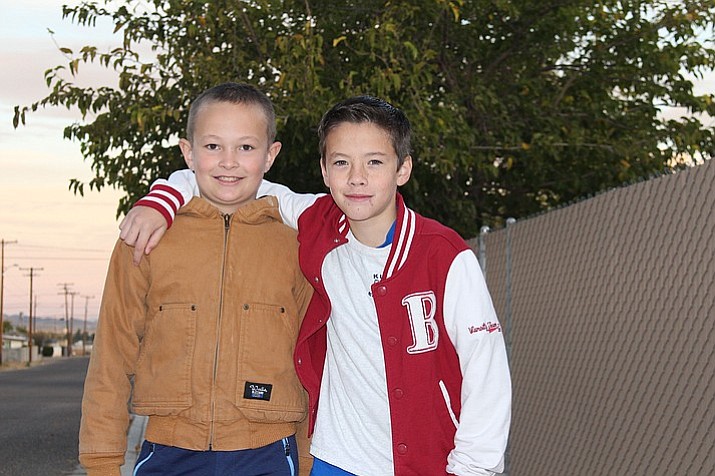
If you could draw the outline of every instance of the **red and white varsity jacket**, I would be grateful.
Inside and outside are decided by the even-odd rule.
[[[464,241],[454,231],[407,208],[398,193],[397,200],[398,214],[395,235],[382,280],[372,285],[372,291],[382,338],[388,389],[395,475],[478,474],[502,471],[510,418],[511,387],[503,336],[476,258]],[[330,196],[322,196],[298,218],[300,268],[316,290],[303,322],[295,352],[296,370],[309,395],[310,428],[314,425],[326,352],[326,323],[330,315],[331,305],[321,275],[323,260],[331,250],[345,243],[349,226],[345,217]],[[450,302],[445,303],[445,293],[450,295]],[[447,290],[447,285],[460,288]]]

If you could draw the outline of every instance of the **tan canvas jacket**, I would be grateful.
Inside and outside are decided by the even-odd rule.
[[[80,433],[80,460],[90,474],[118,474],[125,454],[129,407],[136,414],[149,415],[145,438],[152,442],[195,450],[232,450],[260,447],[296,433],[297,424],[305,419],[306,396],[294,370],[292,356],[300,324],[312,292],[298,265],[296,233],[281,222],[275,197],[265,197],[240,208],[232,217],[225,217],[204,199],[196,198],[180,210],[172,228],[166,234],[158,247],[137,266],[132,264],[132,249],[118,240],[112,256],[103,295],[97,331],[85,385]],[[308,451],[304,441],[300,452]]]

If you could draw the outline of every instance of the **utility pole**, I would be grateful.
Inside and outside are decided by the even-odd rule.
[[[63,291],[57,294],[64,294],[65,300],[65,321],[67,328],[67,357],[71,357],[71,340],[69,315],[68,302],[67,296],[70,294],[69,287],[74,283],[68,283],[58,283],[58,286],[63,286]]]
[[[36,332],[36,328],[37,312],[37,293],[34,294],[33,310],[34,320],[35,318],[34,330],[32,331]]]
[[[18,242],[16,241],[7,241],[3,239],[0,242],[0,367],[3,362],[2,355],[3,341],[2,336],[4,327],[3,316],[4,310],[3,305],[4,283],[4,273],[5,269],[4,264],[4,248],[6,244],[13,244]]]
[[[88,303],[88,300],[94,298],[94,296],[81,296],[85,298],[84,320],[84,324],[82,338],[82,347],[83,355],[86,355],[86,348],[87,326]]]
[[[45,268],[37,268],[32,267],[28,268],[18,268],[22,271],[29,271],[30,282],[29,297],[29,306],[28,331],[28,335],[29,357],[28,363],[32,364],[33,344],[32,340],[33,336],[32,332],[33,324],[33,278],[35,275],[35,271],[41,271]]]
[[[34,320],[33,331],[33,335],[36,335],[37,315],[37,293],[34,294],[33,311]],[[38,346],[38,352],[42,353],[41,352],[39,345]]]
[[[74,291],[73,291],[68,294],[71,296],[71,308],[69,328],[69,335],[71,336],[70,341],[70,346],[69,353],[71,356],[72,352],[71,347],[73,344],[73,335],[74,329],[73,331],[74,309],[74,299],[78,292]]]

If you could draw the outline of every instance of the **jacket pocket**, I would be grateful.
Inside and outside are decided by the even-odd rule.
[[[459,426],[458,420],[455,414],[451,403],[451,399],[445,384],[441,379],[439,382],[439,386],[446,408],[455,429]]]
[[[241,337],[239,363],[237,371],[237,380],[236,405],[248,420],[256,422],[295,422],[303,420],[306,414],[307,402],[305,392],[297,377],[293,362],[293,355],[299,327],[299,317],[290,314],[284,306],[262,303],[247,303],[242,306],[241,315]]]
[[[147,327],[141,343],[141,350],[137,362],[132,403],[134,408],[148,414],[165,415],[175,414],[191,405],[191,382],[192,360],[196,337],[197,310],[195,305],[187,303],[167,303],[160,306],[147,322]]]

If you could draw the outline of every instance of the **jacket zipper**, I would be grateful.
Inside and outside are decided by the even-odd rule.
[[[230,228],[231,215],[223,214],[224,224],[224,241],[221,272],[221,279],[219,289],[219,302],[217,323],[216,332],[216,339],[214,359],[213,376],[211,395],[211,410],[210,421],[209,444],[209,451],[212,450],[215,426],[216,398],[216,385],[220,348],[221,325],[223,310],[223,300],[224,284],[227,247]]]

